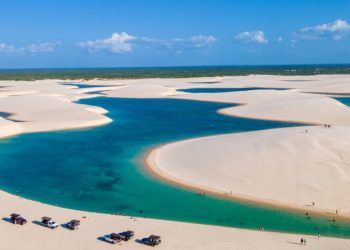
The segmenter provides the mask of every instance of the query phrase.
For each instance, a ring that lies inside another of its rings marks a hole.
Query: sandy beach
[[[301,249],[322,249],[326,250],[335,249],[344,250],[349,248],[350,240],[321,237],[289,234],[285,234],[237,229],[158,220],[92,213],[81,211],[77,211],[55,207],[16,197],[0,191],[1,206],[0,211],[2,219],[0,223],[0,233],[4,237],[0,246],[4,249],[48,249],[52,250],[65,249],[112,249],[116,247],[119,249],[148,249],[152,247],[139,244],[133,240],[119,244],[115,246],[97,239],[106,234],[114,232],[118,233],[125,230],[135,230],[135,240],[147,237],[151,234],[157,234],[162,236],[163,243],[156,249],[249,249]],[[63,224],[72,219],[79,219],[82,223],[78,230],[72,231],[60,226],[53,230],[31,222],[38,220],[44,216],[49,216],[55,219],[59,224]],[[28,220],[28,224],[23,226],[10,224],[6,219],[12,212],[18,212]],[[300,246],[301,236],[307,240],[307,246]]]
[[[108,115],[108,111],[100,107],[78,104],[76,100],[104,95],[109,98],[170,98],[231,103],[240,105],[219,110],[220,114],[250,118],[307,123],[307,126],[206,137],[172,143],[154,150],[148,161],[151,170],[163,178],[200,189],[250,199],[257,202],[277,204],[293,208],[306,208],[333,213],[337,210],[341,215],[350,216],[350,205],[348,187],[350,176],[348,151],[350,136],[350,108],[331,97],[350,92],[349,75],[279,76],[251,76],[179,79],[110,80],[78,81],[100,87],[83,89],[65,84],[60,80],[32,81],[0,81],[0,111],[9,115],[0,117],[0,138],[26,133],[72,129],[103,125],[112,122]],[[108,249],[110,245],[97,239],[102,235],[115,231],[134,230],[137,238],[159,233],[164,239],[159,249],[298,249],[301,236],[307,239],[306,249],[349,249],[350,240],[330,238],[254,231],[139,218],[133,219],[126,217],[76,211],[46,205],[0,192],[0,216],[5,217],[14,212],[20,213],[30,221],[23,227],[0,221],[0,233],[7,239],[2,243],[3,249]],[[81,219],[83,225],[79,231],[72,232],[61,227],[53,231],[30,222],[49,215],[62,224],[72,218]],[[287,90],[259,90],[219,93],[186,93],[178,90],[189,88],[239,88],[243,87],[282,88]],[[121,243],[120,249],[139,249],[147,247],[133,241]],[[324,128],[322,124],[332,124],[331,128]]]
[[[266,204],[300,209],[304,211],[322,212],[326,215],[350,217],[350,213],[347,187],[349,183],[349,159],[346,153],[349,149],[349,127],[343,127],[324,128],[316,126],[278,129],[256,132],[214,136],[183,141],[166,145],[153,151],[150,155],[147,162],[150,169],[162,177],[186,186],[191,186],[206,192],[216,193],[224,196],[259,202]]]

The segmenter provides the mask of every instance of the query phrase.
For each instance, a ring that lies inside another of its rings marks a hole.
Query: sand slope
[[[350,149],[350,127],[334,127],[329,129],[321,127],[301,127],[299,128],[286,128],[255,132],[215,136],[185,141],[169,144],[158,149],[152,156],[153,170],[168,178],[175,178],[178,182],[192,185],[221,193],[228,193],[232,191],[233,195],[271,202],[310,208],[311,203],[315,202],[315,208],[324,209],[334,213],[337,209],[343,214],[350,215],[350,192],[348,188],[350,184],[350,157],[348,153]]]
[[[7,86],[0,90],[0,112],[13,114],[6,119],[0,119],[0,137],[4,137],[22,133],[47,131],[97,126],[113,121],[105,115],[108,111],[102,108],[79,104],[72,102],[84,98],[88,98],[93,96],[86,92],[87,90],[82,91],[73,86],[66,86],[59,83],[59,81],[49,80],[51,81],[19,82],[8,81],[0,83],[0,86]],[[101,90],[101,88],[94,88],[94,90]],[[102,88],[102,90],[110,89],[112,88]]]

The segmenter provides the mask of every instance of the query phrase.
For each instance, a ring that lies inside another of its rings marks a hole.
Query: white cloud
[[[88,41],[79,43],[79,47],[85,48],[91,53],[95,53],[101,51],[106,51],[112,53],[121,53],[130,52],[133,50],[133,46],[131,42],[136,40],[137,38],[124,32],[120,33],[113,33],[111,37],[104,39],[100,39],[92,41]]]
[[[296,46],[297,40],[293,39],[291,39],[290,43],[290,47],[293,48]]]
[[[197,35],[199,36],[193,36],[189,38],[189,41],[193,43],[194,46],[198,48],[205,47],[214,43],[217,42],[217,38],[213,37],[215,36]]]
[[[147,43],[155,43],[159,42],[159,40],[152,38],[146,37],[142,37],[138,39],[139,41]]]
[[[139,37],[133,36],[124,32],[122,33],[115,33],[109,38],[104,39],[100,39],[92,41],[80,42],[79,46],[86,49],[91,53],[95,53],[105,51],[112,53],[119,53],[132,52],[135,47],[152,48],[156,47],[174,51],[174,52],[179,53],[188,50],[198,50],[208,48],[218,40],[214,36],[200,35],[190,37],[186,38],[162,39],[158,39],[147,37]]]
[[[42,43],[34,43],[24,46],[20,47],[16,47],[16,46],[3,43],[0,43],[0,53],[9,53],[7,54],[14,53],[32,53],[30,54],[44,53],[53,52],[55,47],[61,43],[59,42],[44,42]]]
[[[15,46],[6,44],[4,43],[0,43],[0,53],[11,53],[16,52],[16,50]]]
[[[350,25],[347,21],[339,19],[336,21],[324,24],[322,24],[310,27],[306,27],[294,32],[294,36],[297,38],[304,40],[308,40],[327,39],[339,40],[349,34],[350,30]]]
[[[59,42],[45,42],[41,43],[34,43],[29,45],[24,49],[27,51],[33,54],[38,53],[42,53],[53,52],[55,47],[61,43]]]
[[[160,41],[159,42],[160,45],[168,49],[173,50],[178,53],[180,53],[184,51],[193,50],[199,50],[208,48],[218,40],[214,36],[198,35],[197,36],[193,36],[188,38],[177,38],[168,40]]]
[[[237,34],[235,37],[235,40],[245,42],[243,43],[250,44],[254,44],[252,43],[260,44],[264,44],[268,43],[268,41],[265,37],[265,36],[264,32],[260,31],[253,31],[249,32],[248,31]]]

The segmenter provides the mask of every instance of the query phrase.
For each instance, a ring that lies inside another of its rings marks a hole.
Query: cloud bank
[[[61,43],[57,41],[55,42],[54,42],[33,43],[25,46],[19,47],[18,47],[4,43],[0,43],[0,53],[12,54],[17,53],[27,53],[31,54],[46,53],[53,52],[56,46],[57,46]]]
[[[120,33],[114,33],[108,38],[95,40],[93,41],[79,42],[79,46],[86,49],[91,53],[96,53],[100,51],[106,51],[112,53],[119,53],[131,52],[133,49],[133,45],[131,42],[135,41],[137,38],[124,32]]]
[[[0,53],[12,53],[16,51],[16,49],[13,45],[9,45],[5,43],[0,43]]]
[[[240,41],[246,44],[264,44],[268,43],[268,41],[265,37],[265,35],[263,31],[254,31],[248,32],[250,31],[246,31],[240,33],[235,36],[235,40]]]
[[[348,35],[350,31],[350,25],[347,21],[339,19],[336,21],[319,25],[308,27],[303,28],[297,31],[292,34],[297,38],[303,40],[311,40],[328,39],[339,40]]]
[[[123,32],[121,33],[113,33],[109,38],[86,41],[78,43],[79,47],[86,49],[90,53],[106,52],[114,54],[119,54],[131,52],[137,47],[146,48],[155,47],[173,51],[178,53],[189,50],[198,50],[205,49],[209,47],[218,40],[214,36],[200,35],[194,36],[187,38],[159,39],[152,38],[148,37],[137,37]]]
[[[56,46],[60,45],[61,43],[57,41],[58,42],[51,42],[35,43],[31,44],[24,48],[26,51],[34,54],[37,53],[44,53],[53,52]]]
[[[212,45],[219,41],[217,38],[211,35],[205,35],[201,34],[188,37],[161,39],[149,37],[139,37],[123,32],[119,33],[115,32],[110,37],[99,39],[79,42],[77,45],[90,53],[98,53],[102,52],[114,54],[120,54],[133,52],[136,48],[141,49],[149,49],[158,52],[163,52],[178,53],[199,51],[197,52],[209,51]],[[345,20],[339,19],[332,22],[311,26],[305,27],[291,33],[291,38],[285,38],[279,35],[272,43],[288,43],[292,49],[298,41],[305,40],[333,40],[337,41],[342,39],[350,34],[350,24]],[[56,47],[61,44],[58,40],[55,42],[39,42],[21,46],[0,42],[0,54],[28,54],[32,55],[42,53],[49,53],[54,52]],[[233,37],[236,41],[246,44],[265,44],[269,43],[263,31],[259,30],[253,31],[245,31],[237,34]]]

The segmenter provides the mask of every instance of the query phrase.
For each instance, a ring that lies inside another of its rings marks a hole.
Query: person
[[[318,233],[318,239],[320,239],[320,233]]]
[[[304,241],[303,237],[302,239],[301,237],[300,244],[303,245]]]
[[[306,245],[306,239],[304,239],[304,245]]]

